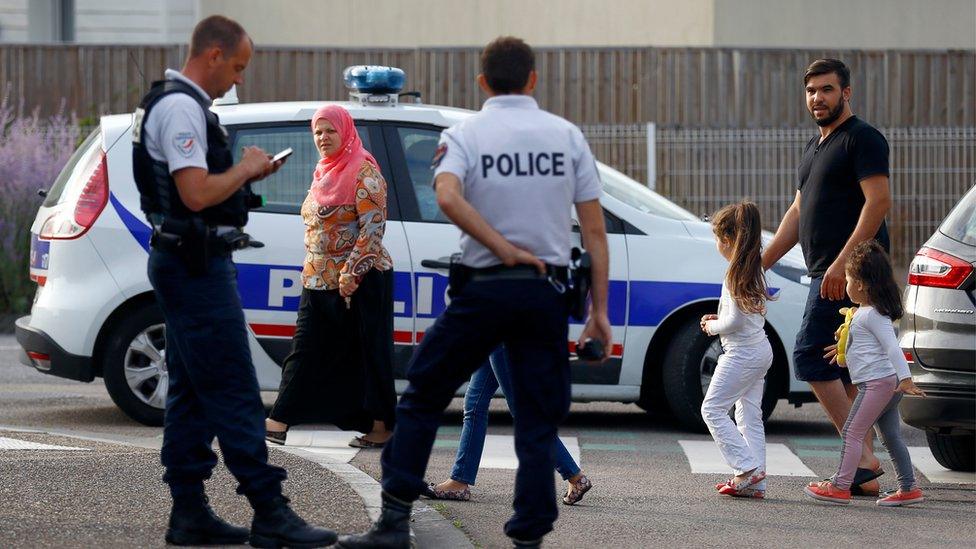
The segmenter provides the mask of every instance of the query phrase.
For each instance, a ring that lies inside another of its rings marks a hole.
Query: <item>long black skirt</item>
[[[291,352],[285,359],[278,397],[270,413],[271,419],[293,426],[304,423],[331,423],[344,430],[371,432],[374,420],[382,420],[390,430],[394,427],[396,399],[393,376],[393,270],[381,271],[373,269],[367,273],[352,296],[349,309],[337,290],[302,290],[298,312],[296,331]]]

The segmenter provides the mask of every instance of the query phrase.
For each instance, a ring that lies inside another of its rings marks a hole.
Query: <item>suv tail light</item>
[[[908,283],[912,285],[943,288],[958,288],[969,277],[973,270],[973,266],[960,258],[923,246],[915,257],[909,268]]]
[[[41,229],[39,237],[43,239],[74,239],[83,235],[94,223],[107,203],[109,192],[106,157],[105,153],[101,152],[96,163],[92,167],[87,181],[77,198],[73,202],[74,207],[72,212],[70,200],[61,206],[46,220]]]

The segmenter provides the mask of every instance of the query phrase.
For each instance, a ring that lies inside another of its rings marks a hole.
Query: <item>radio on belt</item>
[[[367,65],[356,65],[345,68],[343,75],[346,87],[350,90],[350,99],[364,106],[396,106],[405,81],[405,74],[403,70],[394,67]]]

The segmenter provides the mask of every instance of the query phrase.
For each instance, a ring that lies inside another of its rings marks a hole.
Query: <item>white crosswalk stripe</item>
[[[62,451],[89,451],[85,448],[51,445],[31,442],[5,437],[0,437],[0,450],[42,450],[49,451],[53,450]]]
[[[484,469],[517,469],[518,463],[514,448],[514,437],[509,435],[487,435],[480,465]],[[580,464],[580,451],[577,437],[559,437],[577,464]]]
[[[937,483],[970,484],[976,483],[976,473],[968,472],[960,472],[947,469],[938,463],[928,447],[908,447],[908,448],[914,467],[924,475],[930,482]]]
[[[288,432],[286,440],[286,446],[293,447],[298,447],[313,453],[323,454],[347,463],[355,457],[360,450],[347,445],[357,433],[335,430],[321,430],[293,429]]]
[[[725,462],[715,442],[710,440],[679,440],[680,445],[689,463],[692,473],[713,474],[730,474],[730,468]],[[766,470],[768,475],[779,476],[816,477],[817,475],[804,464],[786,445],[779,443],[768,443],[766,454]]]

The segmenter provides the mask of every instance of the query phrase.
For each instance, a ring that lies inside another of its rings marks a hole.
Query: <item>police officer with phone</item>
[[[461,230],[461,259],[451,270],[451,303],[425,335],[407,369],[409,384],[397,407],[397,426],[382,455],[383,513],[368,532],[339,539],[340,548],[406,547],[410,544],[409,519],[411,505],[425,487],[424,474],[442,413],[458,389],[501,343],[509,352],[513,390],[515,447],[519,462],[514,493],[514,515],[504,527],[516,546],[537,547],[557,517],[552,442],[570,406],[570,373],[568,351],[567,267],[570,263],[571,211],[575,205],[592,263],[592,302],[580,342],[600,340],[603,354],[609,354],[612,330],[607,316],[608,248],[600,197],[602,190],[593,156],[580,130],[565,120],[540,109],[531,95],[537,82],[532,49],[519,38],[501,37],[490,43],[482,54],[478,84],[489,97],[478,114],[444,131],[434,161],[438,206]]]
[[[155,82],[136,112],[133,137],[133,170],[141,198],[141,206],[153,229],[147,273],[166,322],[166,362],[169,381],[161,456],[173,503],[165,541],[176,545],[251,544],[256,547],[325,546],[337,540],[335,532],[310,526],[291,510],[280,489],[286,471],[269,463],[264,437],[264,410],[250,353],[231,251],[259,245],[241,230],[247,222],[248,209],[260,205],[260,199],[251,192],[250,183],[274,173],[281,166],[258,147],[245,147],[241,161],[234,165],[226,131],[210,108],[211,97],[219,97],[238,84],[253,52],[253,42],[238,23],[219,15],[198,22],[192,34],[189,57],[181,72],[167,69],[165,80]],[[204,483],[218,460],[211,447],[217,438],[226,464],[239,482],[238,492],[247,497],[255,512],[251,530],[229,524],[215,514],[204,492]]]

